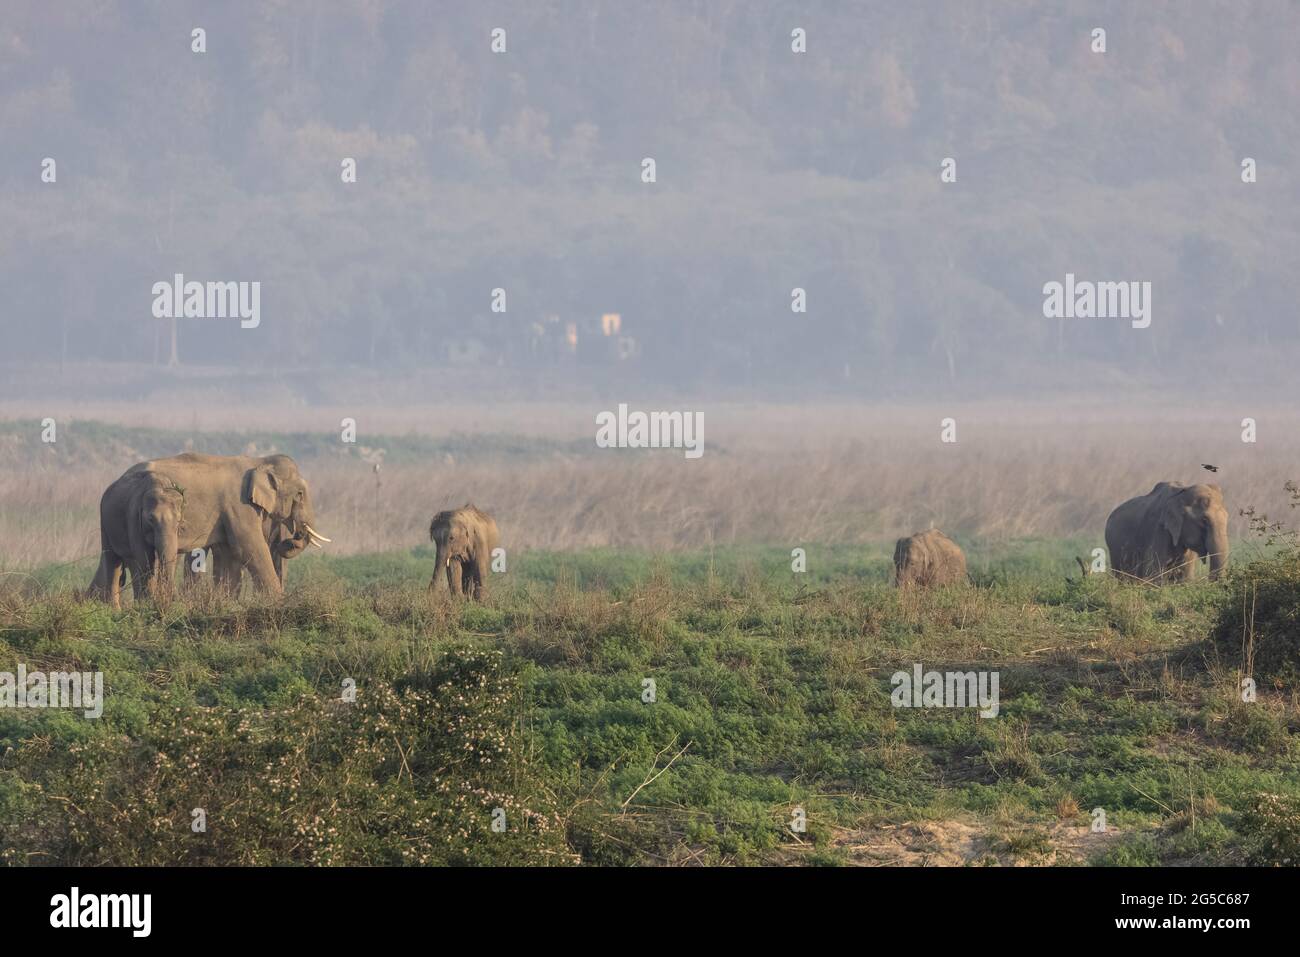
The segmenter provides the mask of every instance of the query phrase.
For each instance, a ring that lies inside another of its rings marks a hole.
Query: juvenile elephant
[[[292,545],[300,550],[316,540],[329,542],[312,528],[314,516],[307,484],[292,459],[281,454],[261,458],[188,453],[136,464],[108,487],[101,499],[101,562],[90,591],[118,605],[123,567],[130,566],[137,596],[153,576],[168,584],[177,554],[217,545],[237,567],[249,569],[256,587],[278,595],[282,590],[271,549],[271,533],[265,530],[266,523],[282,527]],[[132,529],[144,529],[151,499],[161,485],[175,497],[175,514],[158,520],[152,535],[154,558],[146,564],[144,552],[135,544],[148,536]]]
[[[1161,482],[1145,495],[1128,500],[1116,508],[1108,517],[1105,533],[1112,571],[1120,578],[1135,578],[1155,583],[1190,581],[1200,559],[1209,557],[1209,579],[1216,580],[1227,565],[1229,550],[1227,527],[1228,517],[1220,487],[1214,484],[1185,486],[1175,482]]]
[[[959,546],[936,528],[898,539],[894,555],[895,583],[898,587],[913,585],[926,586],[964,583],[967,579],[966,559]]]
[[[439,512],[431,521],[430,536],[436,545],[436,565],[429,587],[432,591],[436,586],[440,570],[444,570],[451,594],[471,596],[479,601],[485,597],[492,552],[498,545],[499,535],[496,523],[490,516],[469,503],[459,509]]]
[[[129,570],[136,600],[169,588],[176,547],[176,537],[183,510],[183,496],[174,481],[159,472],[129,472],[110,487],[101,500],[101,561],[90,592],[109,601],[116,607],[120,607],[120,591]]]

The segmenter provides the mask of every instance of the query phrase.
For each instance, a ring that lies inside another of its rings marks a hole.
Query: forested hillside
[[[801,3],[773,0],[685,2],[369,3],[43,3],[6,2],[0,26],[0,339],[11,360],[169,361],[169,330],[150,313],[152,283],[173,278],[262,282],[262,325],[180,319],[176,355],[182,364],[427,366],[456,358],[490,367],[538,368],[557,361],[557,330],[574,321],[583,337],[604,312],[620,313],[637,376],[682,385],[864,383],[885,370],[1013,383],[1042,362],[1104,363],[1126,375],[1178,375],[1185,362],[1265,353],[1297,339],[1300,50],[1300,8],[1288,3],[1093,3],[1091,11],[1025,2]],[[1042,286],[1065,276],[1153,283],[1153,324],[1140,331],[1123,322],[1044,319]],[[807,314],[791,312],[792,288],[807,290]],[[956,183],[940,183],[943,158],[956,159]],[[57,160],[57,182],[41,182],[43,158]],[[1258,182],[1242,183],[1241,161],[1256,160]],[[343,158],[357,160],[357,182],[342,182]],[[206,53],[191,52],[193,28],[206,30]],[[656,183],[642,182],[643,158],[656,160]],[[506,312],[492,312],[492,289],[506,290]],[[1106,29],[1107,52],[1092,51],[1095,27]],[[505,29],[505,53],[491,51],[493,28]],[[793,30],[805,30],[807,53],[792,52]]]

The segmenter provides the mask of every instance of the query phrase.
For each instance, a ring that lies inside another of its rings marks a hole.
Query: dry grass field
[[[673,450],[605,450],[594,447],[594,413],[616,403],[581,403],[443,406],[290,408],[269,416],[234,404],[90,405],[40,411],[10,402],[0,409],[0,565],[11,568],[77,559],[96,552],[98,495],[111,480],[141,458],[185,450],[284,452],[296,457],[312,485],[319,517],[340,556],[408,548],[426,540],[429,517],[438,509],[471,500],[497,514],[508,548],[560,550],[604,546],[662,551],[748,544],[782,545],[879,543],[933,524],[967,540],[1008,542],[1027,537],[1092,539],[1101,544],[1105,517],[1115,505],[1163,480],[1216,481],[1224,488],[1236,540],[1247,532],[1238,510],[1248,506],[1281,518],[1287,499],[1282,486],[1300,472],[1300,415],[1279,408],[1207,412],[1160,404],[1060,405],[983,403],[919,406],[689,404],[674,406],[703,412],[705,454],[694,461]],[[59,442],[42,446],[37,422],[49,414],[59,423]],[[347,415],[357,420],[359,433],[353,447],[340,442],[337,424]],[[1240,420],[1249,414],[1258,422],[1258,443],[1242,443]],[[957,419],[957,443],[940,443],[940,419]],[[128,426],[108,434],[99,422]]]

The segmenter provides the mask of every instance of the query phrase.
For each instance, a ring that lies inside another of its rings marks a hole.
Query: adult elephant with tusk
[[[315,518],[307,483],[290,457],[281,454],[261,457],[185,454],[138,463],[112,484],[101,499],[101,563],[91,590],[117,604],[115,580],[132,553],[129,529],[139,526],[139,488],[151,486],[162,476],[178,500],[174,515],[154,537],[174,548],[167,561],[174,563],[177,553],[187,555],[195,549],[212,547],[228,568],[247,569],[258,589],[275,594],[282,593],[281,574],[272,551],[274,541],[281,559],[297,554],[309,546],[331,541],[312,528]]]
[[[1175,482],[1161,482],[1145,495],[1131,499],[1117,507],[1108,518],[1105,534],[1112,570],[1119,578],[1159,583],[1188,581],[1200,559],[1208,558],[1210,580],[1219,578],[1228,561],[1229,549],[1227,528],[1228,516],[1220,487],[1214,484],[1185,486]]]

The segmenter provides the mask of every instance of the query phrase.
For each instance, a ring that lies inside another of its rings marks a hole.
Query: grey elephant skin
[[[283,591],[271,548],[272,527],[280,526],[294,549],[300,550],[313,540],[329,541],[313,529],[314,513],[307,484],[293,460],[284,454],[261,457],[185,454],[138,463],[110,485],[101,498],[101,560],[89,592],[118,606],[124,572],[130,569],[136,597],[170,589],[177,554],[216,546],[227,561],[250,572],[256,588],[277,595]]]
[[[1184,485],[1174,482],[1160,482],[1149,493],[1126,501],[1111,513],[1106,523],[1105,537],[1113,573],[1123,579],[1137,579],[1158,584],[1191,580],[1199,560],[1209,558],[1209,579],[1217,580],[1228,564],[1229,548],[1227,529],[1228,516],[1220,486],[1213,484]]]
[[[436,566],[428,588],[436,589],[440,572],[444,572],[451,594],[483,599],[487,592],[486,584],[490,571],[491,553],[498,545],[499,535],[496,523],[489,515],[470,504],[457,509],[439,512],[433,519],[430,526],[430,537],[436,545]]]
[[[90,592],[120,608],[120,594],[128,570],[137,600],[167,584],[174,558],[178,530],[183,509],[183,494],[171,479],[158,473],[133,470],[127,472],[107,489],[101,500],[101,558]],[[167,553],[170,548],[173,561],[159,564],[156,556]]]
[[[960,547],[940,531],[935,528],[897,540],[894,556],[895,586],[935,586],[967,583],[966,559]]]
[[[286,561],[299,555],[306,550],[309,544],[321,547],[316,541],[292,537],[284,525],[274,522],[268,517],[263,518],[263,530],[271,552],[274,569],[281,588],[286,584]],[[217,589],[224,594],[234,596],[238,595],[242,582],[243,567],[234,559],[224,545],[213,545],[211,549],[211,560],[208,570]],[[185,580],[195,583],[201,575],[193,569],[192,556],[188,552],[181,557]]]

